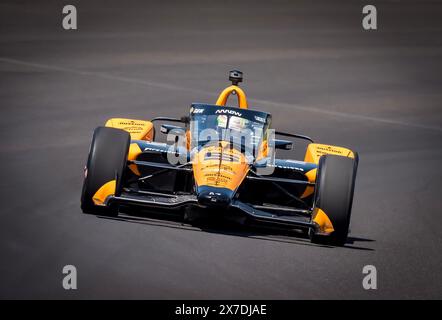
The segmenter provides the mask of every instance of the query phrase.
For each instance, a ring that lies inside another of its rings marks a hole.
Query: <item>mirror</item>
[[[177,135],[184,135],[185,133],[185,128],[177,126],[165,124],[162,124],[160,129],[161,133],[166,134],[168,134],[172,132]]]
[[[293,148],[293,142],[288,140],[284,140],[276,139],[274,141],[274,145],[276,149],[288,150],[292,150]]]

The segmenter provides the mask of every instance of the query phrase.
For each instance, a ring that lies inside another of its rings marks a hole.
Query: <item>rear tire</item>
[[[97,127],[94,131],[85,171],[85,180],[84,178],[81,200],[81,208],[84,213],[91,214],[111,216],[118,216],[118,208],[114,207],[100,206],[95,205],[92,198],[99,188],[109,181],[116,179],[116,188],[115,195],[121,194],[123,180],[127,162],[127,158],[130,142],[130,134],[123,130],[107,127]]]
[[[355,153],[355,159],[347,157],[332,155],[325,155],[320,158],[316,181],[316,189],[314,199],[315,207],[322,209],[326,214],[332,223],[334,231],[329,235],[319,235],[311,231],[310,235],[312,242],[342,246],[346,243],[349,228],[354,190],[358,161],[358,157]]]

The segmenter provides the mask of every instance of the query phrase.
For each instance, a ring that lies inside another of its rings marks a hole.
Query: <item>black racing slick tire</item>
[[[95,205],[92,199],[97,190],[109,181],[116,180],[116,188],[115,195],[121,194],[123,180],[127,162],[127,157],[130,144],[130,134],[124,130],[107,127],[97,127],[94,131],[86,167],[81,198],[81,208],[84,213],[100,215],[113,216],[119,215],[117,207],[99,206]]]
[[[330,220],[333,226],[334,231],[329,235],[319,235],[313,232],[310,232],[312,242],[341,246],[345,244],[347,239],[349,228],[353,198],[358,162],[358,156],[355,152],[355,159],[347,157],[332,155],[325,155],[321,157],[319,162],[316,181],[316,189],[314,199],[315,207],[323,210]]]

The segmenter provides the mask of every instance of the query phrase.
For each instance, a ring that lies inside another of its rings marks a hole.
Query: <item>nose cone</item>
[[[221,188],[205,186],[200,186],[202,187],[198,187],[197,194],[197,198],[199,203],[206,206],[213,207],[227,207],[230,205],[234,192],[231,190],[225,188]]]

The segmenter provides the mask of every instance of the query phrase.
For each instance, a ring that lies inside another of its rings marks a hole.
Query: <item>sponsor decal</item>
[[[298,171],[302,171],[303,173],[304,169],[299,167],[288,166],[272,164],[268,164],[267,166],[272,167],[284,169],[289,169]]]
[[[257,116],[254,116],[255,120],[259,122],[264,123],[265,122],[265,118]]]
[[[145,122],[139,122],[132,120],[130,121],[119,121],[118,124],[120,125],[137,126],[141,126],[145,125]]]
[[[329,153],[336,154],[343,154],[343,151],[339,149],[334,148],[331,146],[317,146],[316,150],[317,154],[323,155],[324,154],[331,154]]]
[[[202,108],[195,108],[193,106],[190,110],[190,113],[197,114],[203,113],[204,111],[204,109]]]
[[[232,110],[226,109],[219,109],[215,111],[215,113],[219,113],[226,114],[234,115],[240,117],[242,116],[242,113]]]

